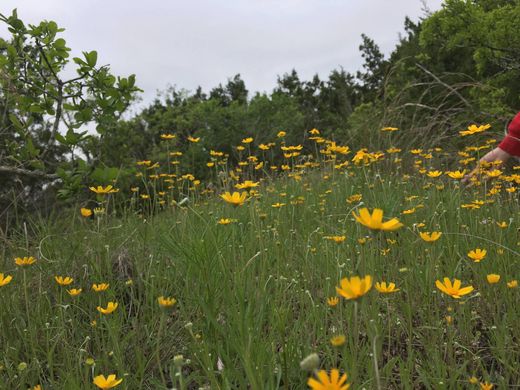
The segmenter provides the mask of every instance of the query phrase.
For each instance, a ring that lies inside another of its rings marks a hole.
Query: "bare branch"
[[[29,170],[27,169],[0,165],[0,173],[4,173],[8,174],[17,175],[40,178],[55,179],[59,178],[58,174],[47,173],[42,171],[36,170]]]
[[[51,72],[58,83],[59,84],[61,85],[62,83],[61,79],[57,75],[44,52],[43,48],[40,43],[39,40],[36,39],[36,43],[41,55],[45,62],[47,66]]]

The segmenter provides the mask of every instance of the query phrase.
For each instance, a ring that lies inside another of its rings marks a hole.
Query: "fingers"
[[[461,183],[465,185],[469,184],[469,183],[474,176],[480,171],[480,164],[477,164],[477,166],[461,180]]]

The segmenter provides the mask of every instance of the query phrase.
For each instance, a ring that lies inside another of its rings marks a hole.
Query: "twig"
[[[13,167],[7,166],[0,166],[0,173],[4,173],[16,175],[20,175],[24,176],[41,178],[54,179],[58,179],[59,177],[57,174],[49,173],[38,170],[30,170],[22,168]]]

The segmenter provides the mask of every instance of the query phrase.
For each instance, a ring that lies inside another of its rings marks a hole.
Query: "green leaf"
[[[58,133],[56,133],[55,138],[58,142],[64,145],[68,145],[68,142],[66,138],[62,135]]]
[[[14,46],[12,45],[8,45],[7,49],[8,57],[12,60],[17,57],[17,52]]]
[[[28,153],[29,157],[36,157],[39,153],[39,149],[36,148],[31,138],[28,138],[25,146],[26,150]]]
[[[42,113],[46,111],[39,105],[35,104],[34,104],[29,107],[29,111],[33,113]]]
[[[60,38],[55,40],[54,44],[57,49],[65,49],[66,47],[66,41],[62,38]]]
[[[9,118],[11,122],[15,127],[15,128],[19,130],[23,130],[25,127],[18,119],[14,114],[10,113],[9,116]]]
[[[119,170],[118,168],[110,167],[98,167],[93,171],[91,175],[91,179],[95,182],[105,183],[109,183],[117,178],[119,174]]]
[[[89,65],[87,63],[80,58],[76,57],[74,57],[73,60],[75,63],[81,66],[84,66]]]
[[[96,51],[93,51],[89,52],[83,52],[84,55],[88,65],[91,67],[95,67],[95,66],[97,62],[97,53]]]

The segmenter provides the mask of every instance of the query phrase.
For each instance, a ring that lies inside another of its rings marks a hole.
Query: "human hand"
[[[503,163],[507,161],[510,157],[509,154],[498,147],[496,147],[481,158],[474,169],[462,179],[462,184],[467,184],[471,179],[473,177],[480,171],[481,167],[492,163],[496,161]]]

